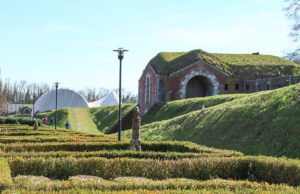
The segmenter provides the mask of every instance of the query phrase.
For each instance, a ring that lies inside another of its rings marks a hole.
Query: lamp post
[[[121,132],[122,128],[121,113],[121,99],[122,101],[121,96],[121,80],[122,64],[122,60],[124,57],[124,52],[126,52],[129,50],[125,50],[122,48],[117,49],[112,51],[118,52],[118,58],[120,62],[119,67],[119,123],[118,121],[119,127],[118,136],[118,140],[121,141]]]
[[[24,98],[22,101],[22,105],[21,106],[23,109],[22,111],[21,109],[22,113],[22,118],[24,116],[23,113],[24,107],[23,108],[24,102]],[[19,109],[20,109],[20,108],[19,107]]]
[[[56,97],[55,110],[55,130],[57,127],[57,91],[59,83],[57,82],[55,82],[56,93]]]
[[[34,93],[33,96],[33,103],[32,116],[34,119],[34,108],[36,107],[34,107],[36,95]]]

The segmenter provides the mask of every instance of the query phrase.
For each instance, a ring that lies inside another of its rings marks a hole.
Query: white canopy
[[[88,103],[89,107],[99,107],[104,106],[117,105],[119,102],[117,95],[113,92],[110,92],[108,95],[101,99],[93,102]]]
[[[78,93],[74,91],[67,89],[58,89],[57,94],[57,108],[71,107],[82,108],[89,108],[88,103],[84,97]],[[57,91],[53,90],[49,92],[44,94],[35,102],[34,107],[34,114],[37,112],[43,112],[48,111],[52,109],[55,109],[56,96],[56,92]]]

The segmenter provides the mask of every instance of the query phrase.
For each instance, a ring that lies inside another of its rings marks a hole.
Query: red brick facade
[[[140,79],[139,80],[138,97],[138,101],[142,115],[144,115],[154,104],[158,102],[157,94],[157,90],[158,76],[150,65],[148,64],[143,72],[143,73]],[[148,104],[146,102],[146,80],[148,76],[150,78],[149,91],[150,89],[149,100],[150,100]]]
[[[271,78],[252,80],[236,80],[226,73],[203,61],[198,61],[182,69],[167,76],[165,75],[158,75],[153,69],[150,64],[148,64],[139,80],[138,97],[138,101],[142,117],[155,103],[162,101],[166,101],[182,99],[186,98],[186,90],[188,82],[193,78],[199,76],[209,80],[209,95],[241,93],[248,93],[272,89],[296,83],[300,81],[300,76],[294,76]],[[148,91],[147,88],[147,76],[149,82]],[[149,102],[147,103],[147,92],[148,94]]]
[[[186,98],[185,93],[186,85],[188,81],[192,78],[196,76],[201,76],[208,77],[211,81],[214,88],[213,89],[213,94],[211,95],[221,94],[225,93],[224,88],[224,86],[227,81],[229,77],[229,75],[201,61],[199,61],[185,68],[171,74],[170,75],[167,81],[168,84],[166,89],[169,93],[170,91],[170,100],[175,100],[182,99]]]

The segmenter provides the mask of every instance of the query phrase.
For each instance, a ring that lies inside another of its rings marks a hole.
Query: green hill
[[[93,108],[90,109],[90,113],[92,114],[94,121],[100,131],[104,133],[114,125],[118,120],[118,105],[114,105],[116,106],[107,106],[103,107]],[[122,107],[122,117],[128,113],[135,107],[136,107],[136,104],[123,104]]]
[[[191,98],[187,99],[168,102],[166,103],[167,102],[158,103],[151,108],[143,118],[142,120],[142,124],[148,124],[153,122],[165,120],[180,116],[190,112],[200,110],[204,104],[205,108],[206,108],[229,101],[247,96],[246,94],[239,94],[231,95],[233,94],[229,95],[220,95],[201,98]]]
[[[284,156],[300,158],[300,84],[274,90],[250,94],[243,97],[239,97],[231,101],[219,104],[209,107],[204,111],[191,109],[191,112],[182,111],[184,114],[173,118],[174,112],[170,111],[173,105],[177,110],[185,106],[184,101],[178,101],[170,102],[160,108],[154,107],[154,110],[150,110],[148,115],[145,116],[147,124],[143,125],[141,131],[142,139],[151,140],[178,140],[191,141],[203,145],[219,148],[234,149],[242,152],[246,154],[259,154],[275,156]],[[162,121],[148,123],[152,120],[159,120],[157,115],[165,115]],[[130,137],[130,132],[125,132],[124,136]],[[216,97],[205,98],[208,102]],[[188,98],[187,102],[191,101]]]
[[[90,110],[86,108],[68,108],[68,115],[69,121],[72,125],[71,124],[71,129],[78,130],[78,131],[91,132],[95,133],[99,132],[99,131],[96,124],[93,120],[93,115],[90,114]]]
[[[61,128],[65,128],[65,124],[68,120],[70,123],[70,129],[79,131],[97,133],[104,133],[114,125],[118,120],[118,105],[113,106],[108,106],[93,108],[64,108],[58,109],[57,114],[57,126]],[[136,106],[136,104],[122,104],[122,116],[126,115],[126,114]],[[42,119],[47,117],[48,119],[55,118],[55,111],[46,113],[42,113],[36,116]]]

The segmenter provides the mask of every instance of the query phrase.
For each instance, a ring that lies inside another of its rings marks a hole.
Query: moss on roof
[[[193,50],[189,52],[161,52],[150,61],[150,64],[158,75],[168,75],[177,71],[191,64],[200,60],[212,65],[223,71],[228,74],[237,79],[255,79],[260,78],[282,76],[300,74],[300,66],[292,62],[279,57],[268,55],[237,54],[222,54],[208,53],[202,50]]]

